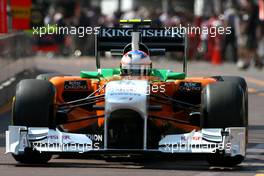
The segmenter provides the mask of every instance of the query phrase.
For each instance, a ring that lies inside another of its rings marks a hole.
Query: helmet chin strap
[[[133,30],[132,35],[132,51],[137,50],[139,50],[139,44],[140,36],[140,32],[134,32]]]

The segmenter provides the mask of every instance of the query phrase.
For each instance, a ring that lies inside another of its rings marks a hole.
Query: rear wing
[[[186,74],[186,61],[187,39],[186,35],[180,32],[178,28],[139,28],[138,30],[141,34],[141,38],[140,43],[144,44],[147,48],[152,49],[162,49],[166,52],[184,52],[184,57],[183,70]],[[100,62],[99,58],[100,52],[104,51],[119,50],[123,50],[127,45],[131,43],[131,34],[134,29],[132,28],[109,28],[101,27],[98,34],[96,35],[95,44],[95,51],[97,63],[97,69],[100,69]]]

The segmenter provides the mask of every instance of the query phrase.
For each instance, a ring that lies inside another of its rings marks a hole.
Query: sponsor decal
[[[202,87],[201,83],[193,82],[181,82],[180,85],[180,90],[183,91],[202,91]]]
[[[88,134],[88,136],[87,134],[88,138],[94,142],[102,142],[103,140],[103,135],[97,134]]]
[[[49,135],[48,134],[47,139],[53,139],[51,140],[55,139],[59,139],[59,136],[57,135]],[[64,135],[63,134],[62,139],[66,140],[70,140],[71,139],[69,135]]]
[[[87,82],[83,80],[76,80],[72,81],[65,81],[64,86],[64,90],[86,90],[88,89]]]
[[[186,136],[181,136],[181,141],[187,141],[191,139],[193,141],[199,141],[203,139],[199,136],[194,136],[190,137]]]
[[[187,141],[188,139],[189,138],[185,136],[181,136],[181,141]]]
[[[168,29],[170,30],[163,28],[165,29],[139,29],[139,33],[140,32],[142,37],[182,37],[184,36],[176,31],[178,31],[175,27],[175,30]],[[131,37],[133,29],[127,28],[123,28],[118,29],[114,28],[102,28],[100,33],[101,35],[101,37]]]

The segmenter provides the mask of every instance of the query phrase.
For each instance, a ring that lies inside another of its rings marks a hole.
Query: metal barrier
[[[34,66],[33,61],[33,59],[29,56],[33,56],[32,45],[32,37],[24,32],[21,32],[12,34],[4,35],[0,36],[0,106],[10,99],[13,95],[15,89],[10,87],[11,83],[11,82],[15,80],[15,75],[27,69],[29,69],[33,67]]]

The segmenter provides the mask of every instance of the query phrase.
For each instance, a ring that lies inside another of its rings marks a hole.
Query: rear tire
[[[13,125],[17,126],[36,127],[52,127],[54,119],[54,109],[53,107],[55,94],[55,90],[53,86],[50,82],[42,80],[31,79],[27,79],[19,82],[16,89],[16,95],[13,102],[12,117],[13,115]],[[31,148],[27,148],[23,154],[13,155],[15,160],[21,163],[46,163],[51,159],[52,155],[48,153],[41,153],[37,151],[33,151]]]
[[[247,127],[246,117],[245,96],[244,92],[240,84],[232,82],[226,81],[228,82],[218,82],[211,84],[207,85],[203,90],[201,99],[202,99],[201,107],[202,111],[201,126],[203,128],[216,128],[239,127]],[[234,166],[241,163],[244,159],[244,157],[239,155],[233,157],[218,153],[208,155],[207,160],[210,165],[219,166]]]

